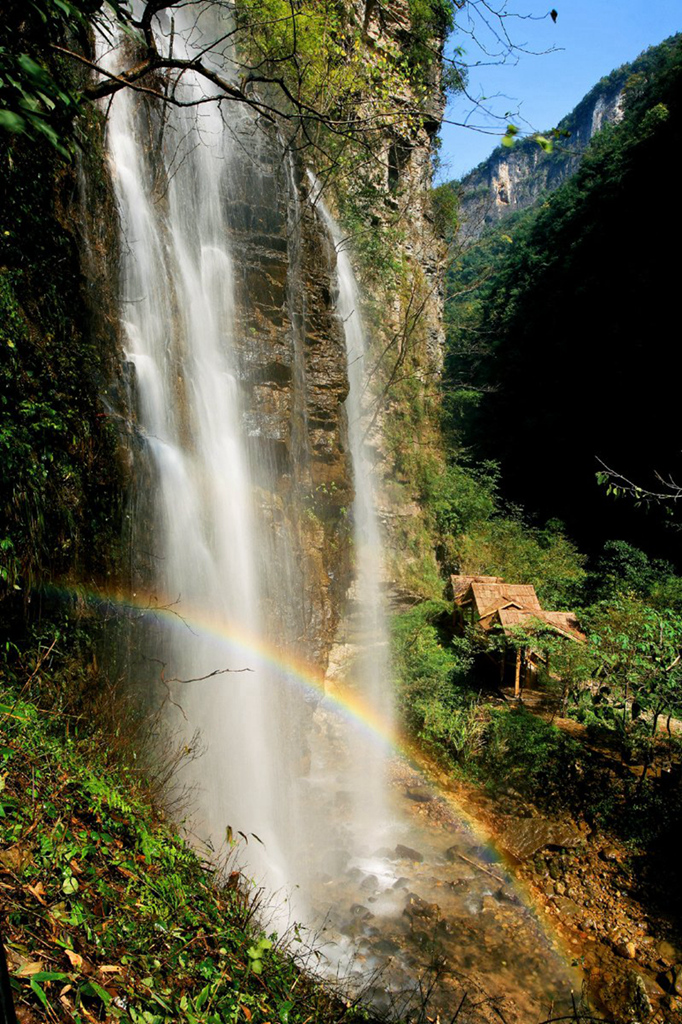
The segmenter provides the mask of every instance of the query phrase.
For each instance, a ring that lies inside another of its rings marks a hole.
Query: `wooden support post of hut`
[[[515,676],[514,695],[516,699],[520,699],[521,689],[521,667],[522,653],[520,647],[516,653]]]

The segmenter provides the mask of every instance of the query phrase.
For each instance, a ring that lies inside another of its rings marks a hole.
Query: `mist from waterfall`
[[[225,849],[226,829],[259,837],[239,846],[240,863],[251,877],[289,904],[297,920],[308,915],[308,886],[329,843],[331,824],[320,811],[312,812],[302,750],[317,729],[315,703],[267,651],[275,641],[282,650],[296,653],[305,595],[290,530],[268,496],[276,489],[277,469],[244,392],[249,347],[236,283],[241,269],[235,241],[237,223],[234,200],[247,174],[253,194],[267,196],[273,178],[263,168],[261,131],[252,112],[232,102],[206,102],[211,89],[188,72],[172,88],[184,106],[166,106],[124,88],[112,101],[107,130],[108,149],[121,223],[120,309],[136,431],[134,459],[136,498],[131,514],[133,581],[171,615],[155,616],[152,608],[137,628],[131,674],[150,702],[164,703],[163,746],[194,748],[198,732],[203,753],[180,768],[168,795],[185,799],[190,831],[212,847],[219,863]],[[363,440],[364,337],[353,273],[331,214],[317,201],[336,251],[337,311],[345,334],[350,392],[347,402],[348,430],[355,494],[352,510],[356,577],[353,599],[361,629],[351,685],[388,721],[390,682],[380,582],[380,543],[369,464]],[[345,722],[342,741],[349,751],[343,780],[336,779],[316,808],[332,806],[335,789],[352,793],[352,813],[366,831],[386,818],[383,803],[384,749]],[[302,318],[295,313],[300,276],[296,239],[300,203],[292,160],[282,154],[289,197],[288,277],[293,371],[292,446],[303,480],[309,476],[309,434],[300,390],[304,385]],[[189,5],[155,18],[160,50],[172,44],[178,57],[202,51],[207,64],[213,59],[206,43],[227,35],[223,9]],[[100,55],[112,72],[120,65],[115,51]]]

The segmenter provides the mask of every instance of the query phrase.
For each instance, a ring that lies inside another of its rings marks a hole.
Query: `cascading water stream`
[[[328,233],[336,255],[336,275],[338,291],[336,311],[343,325],[348,372],[349,390],[345,405],[348,419],[348,435],[354,479],[354,496],[352,509],[354,564],[354,617],[358,650],[352,664],[350,685],[358,687],[383,725],[384,737],[392,734],[392,687],[386,607],[381,585],[383,574],[382,543],[377,514],[373,467],[369,457],[366,435],[367,423],[367,384],[365,360],[368,342],[362,318],[359,289],[348,253],[348,242],[321,195],[320,185],[312,173],[308,172],[312,199]],[[357,774],[353,790],[355,798],[354,817],[368,841],[380,846],[386,826],[385,765],[387,747],[377,742],[365,755],[350,757]],[[372,758],[371,765],[367,763],[368,753]]]
[[[254,640],[263,634],[261,583],[257,568],[258,535],[252,477],[244,436],[236,342],[235,275],[225,201],[234,187],[230,137],[217,103],[169,110],[151,110],[124,93],[114,102],[107,131],[124,243],[121,296],[127,357],[133,366],[140,432],[150,466],[153,494],[146,496],[151,521],[136,524],[136,547],[153,551],[152,587],[162,603],[170,604],[181,620],[213,619],[227,624],[234,641],[216,643],[188,627],[173,638],[162,634],[145,654],[168,664],[166,678],[201,681],[181,683],[183,714],[200,735],[204,750],[199,771],[185,772],[184,781],[198,787],[196,830],[219,849],[228,825],[262,835],[265,853],[249,869],[277,889],[291,880],[290,866],[279,842],[283,806],[288,806],[281,788],[287,777],[279,761],[272,714],[278,703],[270,692],[277,681],[257,657]],[[198,24],[178,10],[174,26],[175,52],[201,47],[202,31],[220,33],[205,10]],[[177,88],[185,103],[206,97],[206,90],[188,74]],[[188,731],[177,715],[170,715],[166,733]],[[200,679],[224,668],[250,670],[242,674]],[[163,137],[160,146],[150,155],[148,135]],[[160,38],[168,34],[161,19]]]

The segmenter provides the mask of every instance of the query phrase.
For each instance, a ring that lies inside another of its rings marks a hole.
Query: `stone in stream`
[[[572,917],[580,912],[580,908],[578,904],[571,900],[562,896],[558,896],[554,898],[555,905],[557,908],[561,918]]]
[[[387,938],[383,938],[376,942],[373,947],[374,951],[381,954],[392,956],[399,952],[400,947],[397,943]]]
[[[678,964],[660,976],[659,977],[659,984],[668,992],[673,995],[678,996],[682,995],[682,965]]]
[[[628,977],[627,1002],[627,1010],[630,1016],[633,1021],[648,1021],[652,1014],[652,1005],[648,995],[646,984],[641,975],[631,971]]]
[[[399,843],[395,848],[395,857],[399,859],[404,859],[419,863],[423,862],[424,858],[420,852]]]
[[[516,894],[504,888],[499,888],[494,895],[497,900],[502,903],[510,903],[514,905],[521,905],[521,900]]]
[[[351,915],[355,918],[360,918],[364,920],[368,920],[374,916],[368,908],[359,904],[353,904],[350,909]]]
[[[356,919],[348,922],[339,929],[341,933],[355,940],[359,940],[364,936],[365,926],[361,919]]]
[[[393,884],[392,888],[397,889],[406,888],[409,883],[409,879],[401,875]]]
[[[661,959],[670,963],[676,962],[677,957],[677,950],[671,943],[666,940],[661,940],[657,945],[657,951]]]
[[[501,845],[519,861],[525,860],[547,846],[570,848],[575,847],[584,841],[584,837],[577,827],[570,823],[544,821],[540,819],[517,819],[509,825],[500,838]]]
[[[438,919],[440,916],[440,907],[435,903],[428,903],[415,893],[408,894],[403,914],[411,918],[415,916],[428,919]]]
[[[549,874],[551,879],[558,883],[562,877],[562,868],[560,863],[558,860],[552,859],[549,864]]]

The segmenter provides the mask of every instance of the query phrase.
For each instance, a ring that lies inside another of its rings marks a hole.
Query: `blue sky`
[[[682,29],[682,0],[558,0],[545,4],[530,0],[507,0],[504,26],[515,44],[535,53],[520,53],[502,63],[493,55],[503,47],[481,20],[485,5],[470,1],[457,16],[463,28],[448,43],[464,46],[466,63],[482,62],[480,66],[470,68],[468,91],[473,98],[486,97],[485,104],[503,118],[495,121],[461,95],[449,102],[445,119],[477,126],[483,131],[447,123],[443,124],[440,181],[460,177],[486,157],[498,143],[508,119],[525,130],[544,130],[554,126],[600,78],[618,66],[634,59],[641,51]],[[469,33],[471,29],[492,55],[487,57]],[[556,24],[546,15],[553,5],[558,13]],[[489,6],[501,8],[505,0],[489,0]],[[499,23],[491,18],[491,24],[499,31]]]

